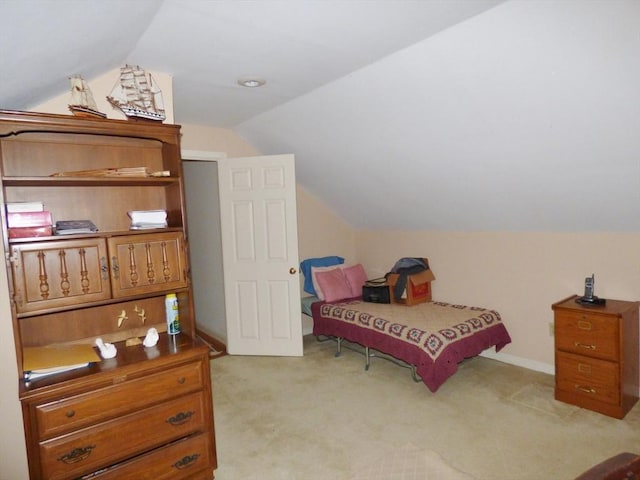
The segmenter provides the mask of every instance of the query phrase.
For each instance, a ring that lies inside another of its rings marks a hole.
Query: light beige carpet
[[[478,357],[460,363],[458,371],[434,395],[421,383],[414,383],[408,370],[381,359],[372,358],[370,370],[365,372],[363,356],[346,348],[337,359],[333,342],[318,343],[310,336],[304,338],[304,358],[225,356],[211,360],[215,422],[219,468],[215,480],[351,480],[365,473],[365,466],[376,466],[371,474],[380,473],[407,460],[417,469],[423,455],[438,456],[456,475],[466,473],[476,480],[571,480],[595,464],[620,452],[640,452],[640,403],[622,421],[555,401],[553,397],[553,376]]]
[[[381,457],[356,468],[358,472],[351,480],[469,480],[474,480],[474,477],[451,466],[436,452],[426,449],[421,449],[409,443],[403,447],[394,451],[386,453]]]
[[[536,383],[532,383],[524,386],[510,397],[510,400],[532,409],[564,419],[579,411],[580,410],[571,405],[555,400],[554,395],[554,386]]]

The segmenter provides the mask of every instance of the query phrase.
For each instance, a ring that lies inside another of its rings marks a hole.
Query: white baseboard
[[[488,349],[479,354],[481,356],[503,362],[509,364],[552,375],[555,375],[555,369],[554,365],[550,365],[545,363],[511,355],[498,352],[497,354],[494,349]]]

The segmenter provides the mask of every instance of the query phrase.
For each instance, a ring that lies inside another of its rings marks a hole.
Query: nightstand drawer
[[[194,432],[204,430],[204,417],[206,412],[203,392],[183,397],[143,410],[67,435],[40,443],[40,451],[42,478],[53,480],[80,476],[139,454]],[[140,391],[138,395],[146,395]]]
[[[557,351],[556,358],[556,385],[558,389],[603,402],[615,405],[620,403],[619,372],[619,367],[617,363]]]
[[[89,477],[93,480],[177,480],[184,478],[188,478],[199,470],[210,466],[211,456],[211,448],[209,434],[198,434],[193,436],[173,443],[166,447],[163,447],[141,456],[131,461],[118,465],[103,472]]]
[[[555,329],[556,347],[561,350],[615,361],[619,360],[619,324],[618,319],[589,313],[569,311],[557,311],[555,317]]]
[[[144,407],[153,404],[191,392],[201,390],[203,385],[202,370],[201,362],[195,362],[159,373],[136,379],[83,394],[37,406],[35,410],[38,424],[38,432],[41,439],[49,438],[78,428],[110,419]]]

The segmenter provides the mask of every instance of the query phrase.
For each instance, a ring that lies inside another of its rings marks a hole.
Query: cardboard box
[[[436,280],[431,268],[427,270],[408,276],[407,281],[407,287],[404,294],[401,299],[396,300],[394,294],[394,288],[399,278],[400,274],[388,274],[387,279],[391,292],[391,303],[400,304],[409,306],[433,300],[432,299],[431,281]]]
[[[52,226],[48,226],[30,227],[24,227],[8,228],[8,238],[26,238],[35,237],[52,236]]]
[[[36,227],[45,226],[52,226],[52,214],[48,211],[35,211],[33,212],[13,212],[7,213],[7,227],[12,228]]]

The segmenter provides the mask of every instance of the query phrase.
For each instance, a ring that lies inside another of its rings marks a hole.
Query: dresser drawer
[[[158,405],[57,438],[39,443],[42,477],[51,480],[71,478],[87,474],[98,469],[118,462],[194,432],[204,430],[204,420],[206,412],[204,393],[198,392]],[[147,396],[145,392],[138,392],[139,396]]]
[[[596,359],[589,357],[561,352],[556,352],[556,387],[561,390],[599,401],[615,405],[619,404],[620,400],[619,375],[619,365],[613,362]]]
[[[184,394],[202,389],[203,382],[201,362],[195,362],[167,370],[163,372],[136,379],[65,399],[39,405],[35,407],[39,439],[45,439],[86,426],[113,418],[144,407],[153,403],[161,402]]]
[[[198,434],[193,436],[173,443],[127,462],[117,465],[98,474],[93,474],[89,477],[93,480],[176,480],[187,478],[193,474],[204,469],[212,470],[211,459],[211,447],[209,434]]]
[[[617,318],[575,311],[557,311],[555,317],[555,329],[556,347],[560,350],[616,361],[620,358],[619,346],[620,342],[619,335],[619,323]]]

